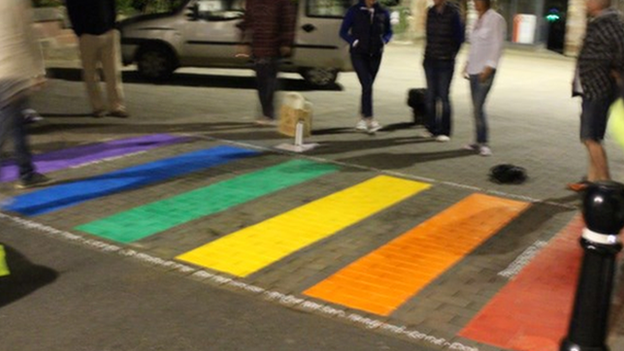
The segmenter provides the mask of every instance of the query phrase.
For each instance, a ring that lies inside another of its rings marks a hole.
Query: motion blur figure
[[[9,136],[13,138],[15,145],[15,156],[19,171],[20,182],[16,185],[20,189],[40,185],[49,182],[49,178],[36,172],[34,167],[25,129],[22,111],[26,109],[26,99],[31,92],[42,86],[45,81],[45,71],[40,49],[32,31],[31,11],[29,1],[17,0],[1,0],[0,5],[0,150]]]

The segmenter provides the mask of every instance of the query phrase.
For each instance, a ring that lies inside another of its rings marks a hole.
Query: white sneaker
[[[261,117],[255,120],[255,124],[261,126],[274,126],[276,125],[276,121],[274,119],[267,117]]]
[[[436,141],[441,142],[448,142],[450,141],[450,137],[445,135],[439,135],[436,137]]]
[[[355,127],[355,130],[358,131],[363,131],[361,132],[367,131],[368,127],[367,129],[366,121],[363,119],[362,119],[358,121]]]
[[[471,144],[467,144],[463,146],[463,149],[473,151],[479,151],[480,147],[479,144],[475,143]]]
[[[479,154],[482,156],[491,156],[492,154],[492,153],[491,149],[487,146],[481,146],[479,150]]]
[[[435,136],[427,130],[426,129],[422,131],[419,134],[420,137],[425,138],[431,138]]]
[[[382,127],[377,121],[373,120],[368,123],[367,124],[367,132],[370,134],[374,133],[382,128]]]

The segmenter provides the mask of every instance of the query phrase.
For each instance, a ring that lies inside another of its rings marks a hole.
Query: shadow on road
[[[123,71],[123,81],[126,83],[151,84],[163,86],[207,87],[256,90],[256,82],[255,77],[249,77],[218,75],[214,74],[174,73],[171,78],[166,81],[160,82],[152,82],[147,80],[140,76],[138,72],[134,71]],[[326,87],[319,87],[313,86],[307,83],[302,79],[280,78],[278,83],[280,90],[295,91],[340,91],[344,90],[342,86],[336,83],[330,85]],[[50,78],[72,81],[82,81],[82,73],[81,69],[71,68],[49,68],[48,73]]]
[[[0,277],[0,307],[10,304],[28,295],[42,287],[55,281],[58,276],[57,272],[47,267],[33,264],[22,254],[8,245],[2,245],[4,249],[6,262],[10,274],[5,276]]]

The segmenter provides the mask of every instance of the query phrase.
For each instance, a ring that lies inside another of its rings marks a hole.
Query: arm
[[[501,17],[497,16],[492,24],[492,38],[493,44],[488,53],[485,68],[481,74],[480,78],[482,82],[488,79],[493,72],[497,67],[501,56],[504,44],[504,39],[506,32],[505,26],[506,26],[504,19]]]
[[[354,11],[352,6],[347,12],[343,20],[340,30],[339,34],[341,38],[347,42],[352,46],[355,39],[351,34],[350,31],[353,24],[354,18]]]
[[[391,39],[393,35],[392,27],[390,21],[390,14],[387,10],[383,10],[385,11],[385,16],[384,27],[385,31],[383,35],[383,40],[386,45]]]
[[[454,16],[453,19],[453,35],[455,42],[456,46],[455,53],[459,52],[460,48],[463,43],[465,39],[465,31],[464,26],[461,19],[459,11],[457,11]]]

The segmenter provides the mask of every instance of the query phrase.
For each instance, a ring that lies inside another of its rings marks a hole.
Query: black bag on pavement
[[[490,180],[496,183],[503,184],[519,184],[524,182],[528,177],[526,171],[523,167],[516,166],[512,164],[500,164],[491,168],[489,176]]]
[[[419,125],[423,125],[426,114],[425,95],[426,97],[427,89],[425,88],[416,88],[408,90],[408,98],[407,102],[408,106],[412,108],[413,114],[414,124]]]

